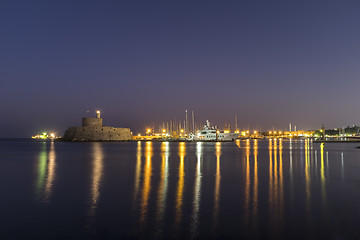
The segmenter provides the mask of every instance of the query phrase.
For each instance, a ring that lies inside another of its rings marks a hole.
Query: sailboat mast
[[[237,120],[237,114],[235,114],[235,130],[238,131]]]

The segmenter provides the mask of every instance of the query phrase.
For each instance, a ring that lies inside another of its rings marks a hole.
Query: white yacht
[[[233,133],[221,132],[216,128],[213,126],[211,126],[209,121],[207,120],[206,119],[206,124],[203,128],[203,130],[196,132],[198,133],[194,136],[194,140],[205,141],[233,141],[240,136],[239,135],[238,133]]]

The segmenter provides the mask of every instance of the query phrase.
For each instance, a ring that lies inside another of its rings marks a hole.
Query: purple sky
[[[275,128],[286,129],[290,121],[299,128],[320,128],[322,123],[328,128],[359,124],[360,74],[360,1],[126,1],[35,1],[8,1],[0,3],[0,77],[1,81],[0,96],[1,118],[0,137],[27,137],[45,129],[55,129],[61,136],[67,127],[81,125],[81,117],[89,115],[85,111],[100,109],[106,125],[129,127],[136,133],[157,122],[185,118],[184,109],[194,110],[198,121],[208,119],[222,127],[225,120],[234,121],[234,115],[238,114],[238,126],[254,128],[258,125],[264,130]]]

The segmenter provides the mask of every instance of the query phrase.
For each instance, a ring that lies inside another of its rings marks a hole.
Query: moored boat
[[[206,121],[206,125],[204,125],[203,129],[197,132],[193,137],[194,140],[197,141],[233,141],[237,138],[239,138],[239,133],[232,133],[218,130],[217,127],[211,126],[210,122],[207,119]]]

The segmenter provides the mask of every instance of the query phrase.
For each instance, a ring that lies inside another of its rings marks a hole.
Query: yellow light
[[[274,131],[274,134],[276,134],[276,131]]]
[[[218,129],[216,133],[219,134],[220,133]]]
[[[51,138],[55,138],[55,134],[53,133],[50,134]]]
[[[225,130],[224,133],[229,133],[229,131],[227,130]]]
[[[283,132],[279,131],[279,135],[280,134]]]
[[[246,133],[249,133],[249,131],[246,131]]]
[[[181,129],[181,133],[185,132],[183,131],[185,130]]]
[[[166,129],[165,129],[162,130],[164,134],[166,131]]]
[[[96,111],[97,114],[101,113],[99,112],[101,111]]]
[[[151,131],[151,129],[147,129],[147,132],[150,133]]]
[[[43,132],[43,135],[47,135],[47,133],[45,132]]]
[[[257,131],[254,131],[254,134],[257,134]]]
[[[269,135],[270,134],[273,132],[269,131]]]
[[[141,135],[142,134],[138,134],[139,138]]]

